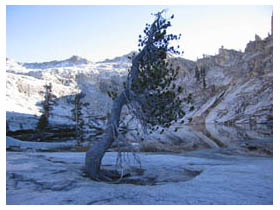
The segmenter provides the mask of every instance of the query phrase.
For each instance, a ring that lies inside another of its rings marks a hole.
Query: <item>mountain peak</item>
[[[69,58],[64,60],[60,60],[60,61],[55,60],[47,62],[33,63],[24,63],[23,66],[27,68],[36,69],[44,69],[58,67],[68,67],[80,65],[92,63],[86,59],[76,55],[74,55]]]
[[[68,61],[72,63],[73,64],[79,64],[77,65],[82,64],[87,64],[90,62],[88,60],[79,56],[75,55],[72,56],[68,59],[64,61]]]
[[[131,62],[131,58],[134,57],[132,56],[137,54],[137,52],[136,51],[132,51],[127,54],[120,56],[110,59],[106,59],[102,61],[96,62],[99,63],[116,63],[114,62],[118,63],[120,62],[129,63]]]

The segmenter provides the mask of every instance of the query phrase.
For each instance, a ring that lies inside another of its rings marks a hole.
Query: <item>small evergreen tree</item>
[[[40,130],[44,130],[48,125],[48,120],[45,114],[43,113],[40,117],[40,118],[37,125],[37,129]]]
[[[200,75],[199,68],[196,64],[195,71],[195,77],[197,82],[201,81],[200,80]]]
[[[203,80],[203,87],[205,90],[206,86],[206,78],[205,80],[206,76],[206,67],[204,66],[202,66],[201,71],[201,76]]]
[[[87,107],[89,104],[90,103],[85,103],[80,100],[86,96],[86,95],[82,93],[78,93],[80,94],[76,94],[74,100],[71,102],[74,104],[74,108],[71,110],[72,114],[72,118],[74,122],[75,120],[75,133],[78,145],[79,144],[83,141],[83,132],[85,124],[83,117],[83,115],[82,111],[83,107]]]
[[[37,125],[37,129],[39,130],[43,130],[47,128],[49,124],[48,120],[50,115],[50,111],[54,108],[52,106],[56,104],[56,102],[54,101],[56,98],[56,97],[52,92],[52,85],[50,82],[49,85],[45,85],[44,87],[45,89],[45,93],[44,100],[42,104],[43,109],[42,110],[42,114]]]

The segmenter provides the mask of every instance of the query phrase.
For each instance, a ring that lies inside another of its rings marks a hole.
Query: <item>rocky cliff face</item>
[[[221,48],[218,55],[205,57],[199,60],[191,66],[185,69],[184,74],[187,76],[181,76],[179,80],[182,85],[185,89],[186,94],[191,94],[193,99],[191,104],[186,107],[187,119],[191,119],[191,124],[202,123],[225,123],[229,124],[248,123],[272,123],[273,117],[272,113],[273,105],[272,91],[273,77],[273,63],[272,59],[273,43],[272,35],[263,40],[258,39],[249,43],[246,48],[244,53],[236,51]],[[203,84],[202,76],[198,79],[195,68],[196,64],[205,69],[205,87]],[[189,108],[193,105],[193,109]]]

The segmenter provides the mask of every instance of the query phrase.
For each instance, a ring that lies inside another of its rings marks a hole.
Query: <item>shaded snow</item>
[[[55,142],[56,143],[44,142],[30,142],[18,140],[14,138],[6,136],[6,149],[13,149],[19,151],[24,151],[28,150],[37,151],[58,151],[63,149],[65,150],[73,148],[76,144],[76,141],[64,142],[59,143]]]

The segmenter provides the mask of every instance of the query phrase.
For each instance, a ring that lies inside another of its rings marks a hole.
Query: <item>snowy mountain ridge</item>
[[[70,67],[82,65],[86,65],[92,63],[92,62],[84,58],[74,55],[73,56],[67,59],[59,61],[56,60],[47,62],[35,63],[22,63],[23,66],[30,69],[43,69],[59,67]]]

